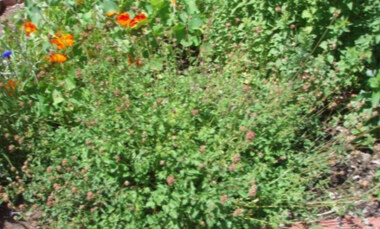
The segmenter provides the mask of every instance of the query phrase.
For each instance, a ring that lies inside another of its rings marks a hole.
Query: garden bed
[[[2,55],[0,86],[0,151],[0,201],[3,213],[0,222],[9,227],[18,225],[9,223],[11,214],[20,211],[32,228],[37,223],[54,228],[98,227],[107,228],[118,225],[122,228],[153,228],[163,224],[169,228],[275,228],[301,222],[306,225],[335,218],[354,221],[379,217],[379,172],[380,162],[379,123],[380,79],[378,55],[377,18],[380,2],[372,0],[357,8],[355,1],[348,5],[327,1],[314,5],[305,0],[299,2],[285,1],[277,6],[267,2],[205,1],[201,4],[194,0],[184,2],[159,0],[145,1],[54,1],[37,0],[25,3],[27,10],[16,17],[0,40]],[[0,18],[7,20],[21,5],[8,9]]]

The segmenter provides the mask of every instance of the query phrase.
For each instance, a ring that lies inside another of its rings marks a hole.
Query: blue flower
[[[4,52],[3,51],[2,57],[4,58],[8,58],[12,55],[12,51],[8,50]]]

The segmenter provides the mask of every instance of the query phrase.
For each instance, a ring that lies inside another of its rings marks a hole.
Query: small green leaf
[[[192,30],[199,30],[201,25],[203,24],[203,20],[198,16],[195,16],[190,20],[189,25],[189,29]]]
[[[67,78],[65,81],[65,89],[70,90],[71,90],[75,89],[76,85],[74,80],[70,78]]]
[[[151,4],[154,8],[161,8],[163,6],[164,2],[164,0],[151,0]],[[158,9],[154,9],[156,10]]]
[[[193,14],[199,12],[197,5],[196,6],[196,1],[194,0],[188,0],[184,2],[186,6],[187,11],[189,14]]]
[[[173,28],[174,35],[178,41],[183,41],[181,40],[185,39],[186,33],[186,28],[182,25],[177,25],[173,27]]]
[[[373,93],[372,95],[371,102],[373,107],[377,107],[375,106],[379,105],[380,101],[380,92],[376,92],[378,93]]]
[[[42,19],[41,12],[40,8],[36,7],[31,7],[27,12],[28,16],[30,17],[32,22],[37,25],[39,25],[39,23],[41,20]]]
[[[52,94],[53,98],[53,105],[56,105],[63,102],[64,101],[64,97],[63,99],[61,92],[57,91],[59,90],[54,90]]]
[[[117,11],[118,7],[116,3],[114,1],[110,0],[105,0],[102,5],[104,12],[106,12]]]

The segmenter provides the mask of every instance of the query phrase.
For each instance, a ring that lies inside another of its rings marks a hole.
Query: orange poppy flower
[[[123,13],[121,14],[117,17],[117,21],[120,25],[125,27],[129,26],[131,19],[130,20],[130,15],[127,13]]]
[[[140,22],[147,19],[147,16],[143,13],[139,13],[141,14],[136,15],[131,21],[129,25],[130,27],[134,27],[135,26]]]
[[[117,21],[119,24],[125,27],[133,27],[137,25],[140,22],[147,19],[147,16],[143,13],[141,13],[137,15],[132,19],[131,19],[129,14],[127,13],[123,13],[118,16]]]
[[[106,13],[107,18],[108,17],[111,17],[118,14],[118,12],[116,11],[110,11]]]
[[[61,31],[57,31],[55,37],[56,35],[55,39],[52,40],[51,43],[57,45],[57,48],[61,50],[66,49],[68,47],[73,45],[74,43],[74,39],[73,35],[69,34],[62,34],[62,32]]]
[[[17,80],[8,80],[8,82],[4,85],[6,89],[8,92],[9,96],[13,96],[12,92],[16,90],[16,86]]]
[[[47,56],[46,59],[50,60],[49,61],[49,62],[54,63],[62,63],[66,61],[67,60],[67,56],[66,55],[57,53],[53,53],[53,54]]]
[[[132,19],[129,24],[128,26],[131,27],[133,27],[137,25],[139,23],[134,19]]]
[[[28,36],[32,33],[36,32],[37,31],[37,27],[31,22],[25,22],[27,23],[23,23],[23,25],[26,35]]]
[[[138,22],[148,19],[147,18],[147,16],[143,13],[141,13],[137,15],[133,18],[137,21]]]

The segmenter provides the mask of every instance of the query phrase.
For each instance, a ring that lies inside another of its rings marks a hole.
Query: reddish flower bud
[[[88,172],[88,168],[85,168],[81,170],[82,175],[83,174],[86,174]]]
[[[92,200],[95,196],[96,195],[92,192],[87,192],[86,197],[87,200]]]
[[[14,146],[16,145],[9,145],[8,148],[9,151],[14,151],[16,147]]]
[[[114,95],[118,97],[119,95],[120,97],[120,91],[121,90],[117,89],[114,91]]]
[[[246,142],[252,142],[254,139],[256,135],[255,132],[251,131],[247,132],[247,133],[245,137],[246,138]]]
[[[232,159],[234,163],[237,163],[241,161],[241,156],[239,154],[235,154]]]
[[[82,73],[80,69],[76,69],[76,77],[79,79],[83,78],[82,77]]]
[[[225,204],[228,200],[228,196],[226,195],[222,195],[220,198],[220,202],[221,204]]]
[[[50,173],[53,171],[53,170],[51,166],[50,166],[45,170]]]
[[[282,9],[282,7],[280,6],[276,6],[275,10],[277,13],[281,13]]]
[[[63,165],[61,166],[67,166],[68,162],[68,160],[67,159],[63,159],[61,164]]]
[[[244,210],[243,212],[243,209],[236,209],[233,213],[233,217],[237,217],[243,214]]]
[[[54,183],[53,186],[54,190],[57,191],[60,189],[60,185],[56,183]]]
[[[77,194],[78,192],[77,188],[76,187],[72,187],[71,190],[72,192]]]
[[[249,191],[249,196],[252,197],[256,196],[257,192],[257,186],[256,185],[252,185]]]
[[[166,181],[169,186],[170,186],[176,181],[174,177],[170,175],[170,176],[167,177]]]
[[[251,87],[248,85],[243,85],[243,92],[247,92],[251,90]]]
[[[56,172],[61,172],[62,171],[62,167],[61,166],[57,166],[56,170],[58,171]]]

